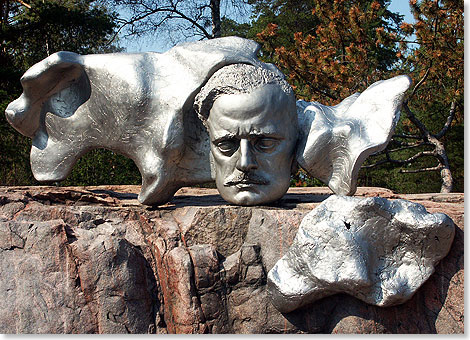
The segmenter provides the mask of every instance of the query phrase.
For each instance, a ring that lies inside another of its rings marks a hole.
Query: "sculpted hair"
[[[273,84],[277,85],[288,95],[293,95],[292,87],[287,83],[283,77],[268,69],[247,64],[233,64],[224,67],[215,72],[212,76],[202,88],[195,98],[194,104],[194,108],[200,119],[204,122],[208,119],[211,108],[216,99],[223,94],[232,94],[249,93],[261,86],[269,84]]]

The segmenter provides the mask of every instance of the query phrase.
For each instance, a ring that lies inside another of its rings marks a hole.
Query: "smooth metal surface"
[[[296,157],[298,164],[312,176],[321,180],[336,194],[343,195],[353,195],[357,187],[357,177],[361,166],[365,159],[372,154],[383,150],[391,139],[395,127],[400,117],[400,109],[404,94],[411,84],[411,79],[407,76],[398,76],[390,79],[374,83],[363,92],[352,95],[337,105],[332,107],[322,105],[316,102],[297,101],[301,137],[298,145]]]
[[[280,312],[289,312],[327,296],[338,293],[347,293],[367,303],[382,306],[390,306],[400,304],[408,300],[431,275],[437,262],[448,254],[455,234],[455,227],[452,221],[447,215],[440,213],[429,214],[422,205],[404,200],[389,201],[383,198],[359,198],[333,195],[304,217],[292,245],[287,252],[268,273],[268,289],[274,305]]]
[[[245,205],[264,204],[278,199],[287,191],[289,174],[295,160],[312,175],[327,183],[334,192],[340,194],[354,194],[358,169],[368,155],[385,147],[396,123],[403,93],[409,87],[409,77],[403,76],[374,84],[361,95],[353,95],[337,106],[333,107],[299,101],[296,106],[290,86],[284,82],[282,73],[272,65],[260,62],[256,57],[260,46],[252,41],[235,37],[228,37],[179,45],[164,53],[81,55],[70,52],[59,52],[31,67],[21,79],[24,93],[6,108],[6,119],[21,133],[32,138],[31,165],[35,178],[40,181],[59,181],[66,178],[79,157],[95,148],[106,148],[131,158],[136,164],[142,176],[142,189],[138,200],[144,204],[153,205],[167,203],[179,188],[215,180],[222,196],[229,202]],[[233,135],[240,145],[232,158],[220,154],[220,147],[216,148],[201,120],[207,120],[207,127],[214,137],[221,129]],[[214,78],[228,83],[218,95],[211,91],[216,81],[209,81],[214,73],[233,64],[238,65],[233,72]],[[200,91],[201,107],[196,100],[196,109],[204,112],[199,118],[193,106],[195,97]],[[244,65],[253,65],[255,77],[248,77]],[[223,117],[233,119],[227,126]],[[273,150],[269,150],[268,144],[277,144]],[[247,119],[252,122],[242,127]],[[237,163],[250,163],[237,167]]]

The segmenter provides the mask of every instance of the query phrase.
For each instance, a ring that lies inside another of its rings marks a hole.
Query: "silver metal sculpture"
[[[325,106],[315,102],[311,103],[303,101],[297,102],[300,131],[302,135],[299,141],[296,158],[300,166],[310,174],[326,183],[335,194],[346,195],[353,195],[357,187],[357,175],[364,160],[373,153],[381,151],[386,147],[392,135],[400,116],[400,109],[404,94],[410,85],[410,78],[406,76],[398,76],[388,80],[380,81],[373,84],[363,92],[354,94],[347,98],[338,105],[331,107]]]
[[[229,202],[244,205],[264,204],[280,198],[287,190],[290,171],[296,168],[296,162],[310,174],[326,182],[335,193],[352,195],[355,191],[358,168],[366,157],[386,146],[398,118],[402,97],[411,82],[407,76],[400,76],[373,85],[361,94],[356,94],[334,107],[300,101],[296,104],[290,87],[283,79],[282,73],[272,65],[260,62],[256,57],[259,47],[255,42],[237,37],[229,37],[179,45],[164,53],[81,55],[69,52],[56,53],[30,68],[21,79],[24,93],[6,108],[6,118],[19,132],[32,138],[31,165],[35,178],[40,181],[59,181],[65,179],[80,156],[95,148],[106,148],[131,158],[137,164],[142,176],[142,189],[138,199],[141,203],[150,205],[167,203],[180,187],[216,180],[221,195]],[[210,132],[210,137],[196,110]],[[220,139],[222,131],[228,138]],[[253,77],[247,78],[247,73],[253,73]]]
[[[138,198],[142,204],[155,205],[167,203],[179,188],[214,180],[221,195],[228,202],[241,205],[265,204],[281,198],[288,189],[291,173],[299,166],[328,185],[335,194],[352,195],[356,190],[356,179],[360,166],[369,155],[386,148],[397,122],[404,93],[410,85],[410,77],[400,76],[373,84],[361,94],[356,93],[334,107],[294,100],[293,91],[278,68],[257,60],[258,44],[242,38],[228,37],[201,42],[182,44],[164,53],[81,55],[69,52],[59,52],[31,67],[22,78],[23,94],[6,108],[6,119],[21,133],[32,138],[31,165],[35,178],[40,181],[59,181],[65,179],[80,156],[95,148],[106,148],[131,158],[137,165],[142,176],[142,188]],[[347,292],[369,303],[386,306],[403,302],[432,274],[435,263],[448,252],[454,233],[452,221],[443,214],[428,214],[422,206],[403,201],[390,202],[379,198],[360,199],[332,196],[303,220],[293,246],[268,274],[268,285],[275,305],[281,312],[288,312],[322,297],[339,292]]]
[[[242,205],[254,205],[275,201],[284,195],[290,184],[291,169],[293,164],[298,129],[294,95],[292,89],[282,76],[270,70],[245,64],[236,64],[222,68],[214,74],[196,97],[195,107],[209,131],[212,154],[216,171],[215,176],[217,188],[222,197],[229,202]]]
[[[385,307],[400,304],[409,299],[434,271],[435,264],[449,253],[455,232],[454,222],[446,215],[441,213],[429,214],[422,205],[404,200],[390,201],[380,197],[360,198],[333,195],[304,217],[292,245],[287,252],[268,273],[268,289],[274,305],[282,312],[289,312],[327,296],[338,293],[347,293],[367,303]]]

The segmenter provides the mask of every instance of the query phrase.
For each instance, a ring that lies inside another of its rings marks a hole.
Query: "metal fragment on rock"
[[[389,200],[377,197],[369,198],[360,198],[340,196],[331,196],[306,216],[302,221],[296,236],[290,248],[268,273],[268,289],[275,307],[282,312],[289,312],[327,296],[339,293],[347,293],[367,303],[380,306],[390,306],[400,304],[408,300],[431,275],[437,262],[448,254],[454,237],[455,229],[453,222],[447,215],[440,213],[428,213],[422,205],[404,200]]]

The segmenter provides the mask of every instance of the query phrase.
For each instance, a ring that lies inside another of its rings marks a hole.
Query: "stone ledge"
[[[332,193],[326,188],[291,188],[281,201],[268,206],[254,207],[232,206],[223,201],[215,189],[182,188],[171,202],[155,209],[139,205],[136,198],[141,186],[43,187],[0,187],[0,269],[5,280],[0,280],[0,333],[311,333],[464,333],[464,286],[463,257],[464,193],[399,195],[383,188],[359,188],[356,196],[379,196],[390,199],[403,198],[422,204],[431,212],[444,212],[453,219],[457,227],[454,243],[448,256],[442,260],[431,277],[408,302],[400,306],[383,308],[368,305],[352,297],[340,294],[323,299],[298,311],[282,314],[273,307],[266,295],[266,273],[290,246],[302,217]]]

